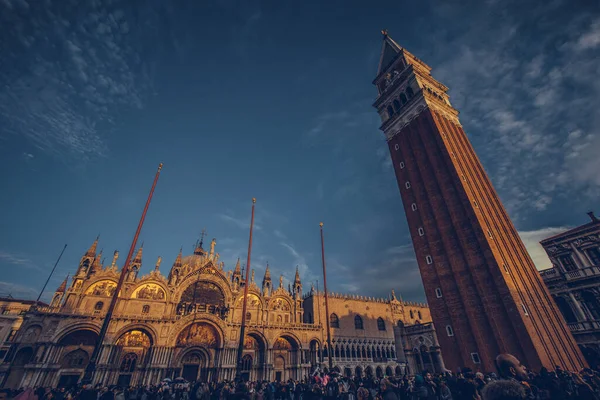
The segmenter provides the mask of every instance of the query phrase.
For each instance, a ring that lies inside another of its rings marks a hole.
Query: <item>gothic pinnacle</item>
[[[87,257],[93,257],[96,255],[97,247],[100,235],[98,235],[91,246],[90,247],[87,251],[86,254]]]

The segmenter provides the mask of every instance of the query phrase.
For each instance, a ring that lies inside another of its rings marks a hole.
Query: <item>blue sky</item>
[[[163,256],[162,270],[166,275],[181,245],[190,254],[202,228],[217,239],[217,250],[228,268],[246,255],[251,198],[258,198],[252,264],[260,280],[268,261],[274,275],[291,279],[298,264],[306,291],[321,274],[318,221],[324,220],[330,290],[385,297],[393,287],[406,299],[423,300],[424,296],[384,138],[372,103],[377,93],[371,83],[376,71],[381,43],[380,29],[387,28],[394,39],[432,67],[434,76],[446,85],[463,124],[493,182],[540,269],[550,265],[536,244],[540,239],[586,221],[585,211],[599,207],[600,95],[600,10],[597,2],[559,0],[547,2],[509,1],[382,2],[338,1],[229,1],[181,2],[149,1],[0,0],[0,222],[0,293],[35,298],[64,243],[69,245],[44,298],[72,271],[98,233],[108,265],[113,251],[119,248],[123,262],[159,161],[165,164],[142,234],[144,249],[143,274],[151,271],[158,256]]]

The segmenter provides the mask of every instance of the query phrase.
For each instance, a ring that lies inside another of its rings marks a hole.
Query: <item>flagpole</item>
[[[116,287],[111,299],[110,305],[104,318],[102,326],[90,360],[86,367],[84,375],[82,379],[82,383],[91,383],[102,347],[118,298],[122,286],[128,271],[130,262],[136,247],[139,236],[159,177],[163,164],[160,163],[157,171],[137,228],[128,254],[124,264]]]
[[[252,204],[251,219],[249,241],[245,276],[245,280],[242,313],[240,335],[238,347],[236,369],[235,382],[241,382],[242,357],[245,334],[248,289],[249,283],[249,277],[251,257],[252,243],[252,236],[254,219],[254,215],[256,199],[252,198]]]
[[[67,246],[67,244],[65,244],[61,252],[52,269],[43,287],[40,292],[36,301],[36,307],[39,302],[42,295],[54,272]]]
[[[328,348],[328,356],[329,372],[332,372],[333,368],[332,355],[331,337],[330,328],[330,322],[328,302],[328,297],[326,275],[326,266],[324,248],[324,244],[323,223],[321,222],[319,223],[320,229],[321,242],[322,254],[322,260],[323,272],[324,280],[323,278],[325,304],[326,318],[325,317],[326,323],[327,340]]]

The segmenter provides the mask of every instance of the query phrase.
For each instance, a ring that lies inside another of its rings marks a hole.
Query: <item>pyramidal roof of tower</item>
[[[382,50],[381,49],[380,59],[377,72],[377,75],[379,75],[386,70],[389,65],[394,61],[398,54],[402,51],[402,47],[397,44],[386,32],[383,37]]]
[[[381,76],[396,59],[401,54],[403,55],[406,62],[408,64],[414,65],[421,69],[425,69],[427,71],[431,71],[430,67],[411,53],[401,46],[390,37],[384,29],[383,34],[382,48],[377,73],[377,77],[374,82]]]

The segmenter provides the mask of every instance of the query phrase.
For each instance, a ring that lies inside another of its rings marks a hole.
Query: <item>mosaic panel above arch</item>
[[[201,322],[197,322],[189,325],[181,331],[177,338],[176,345],[181,346],[198,345],[210,348],[217,348],[219,345],[219,334],[213,326],[207,323]]]
[[[148,334],[140,330],[133,329],[125,333],[117,340],[116,344],[120,346],[127,347],[144,347],[146,348],[151,346],[151,340]]]
[[[262,309],[262,302],[261,300],[256,294],[252,293],[248,293],[247,298],[247,306],[248,308],[257,309]],[[243,304],[243,296],[242,296],[237,300],[236,305],[237,307],[241,307]]]
[[[284,298],[275,298],[270,301],[269,305],[269,309],[275,311],[290,311],[291,309],[291,305],[288,301],[283,299]]]
[[[165,300],[166,294],[164,290],[161,286],[157,284],[150,283],[142,285],[136,289],[132,295],[132,298],[154,300]]]
[[[110,280],[103,280],[93,284],[87,289],[85,293],[86,295],[103,296],[109,297],[113,295],[116,289],[117,285],[116,283]]]

